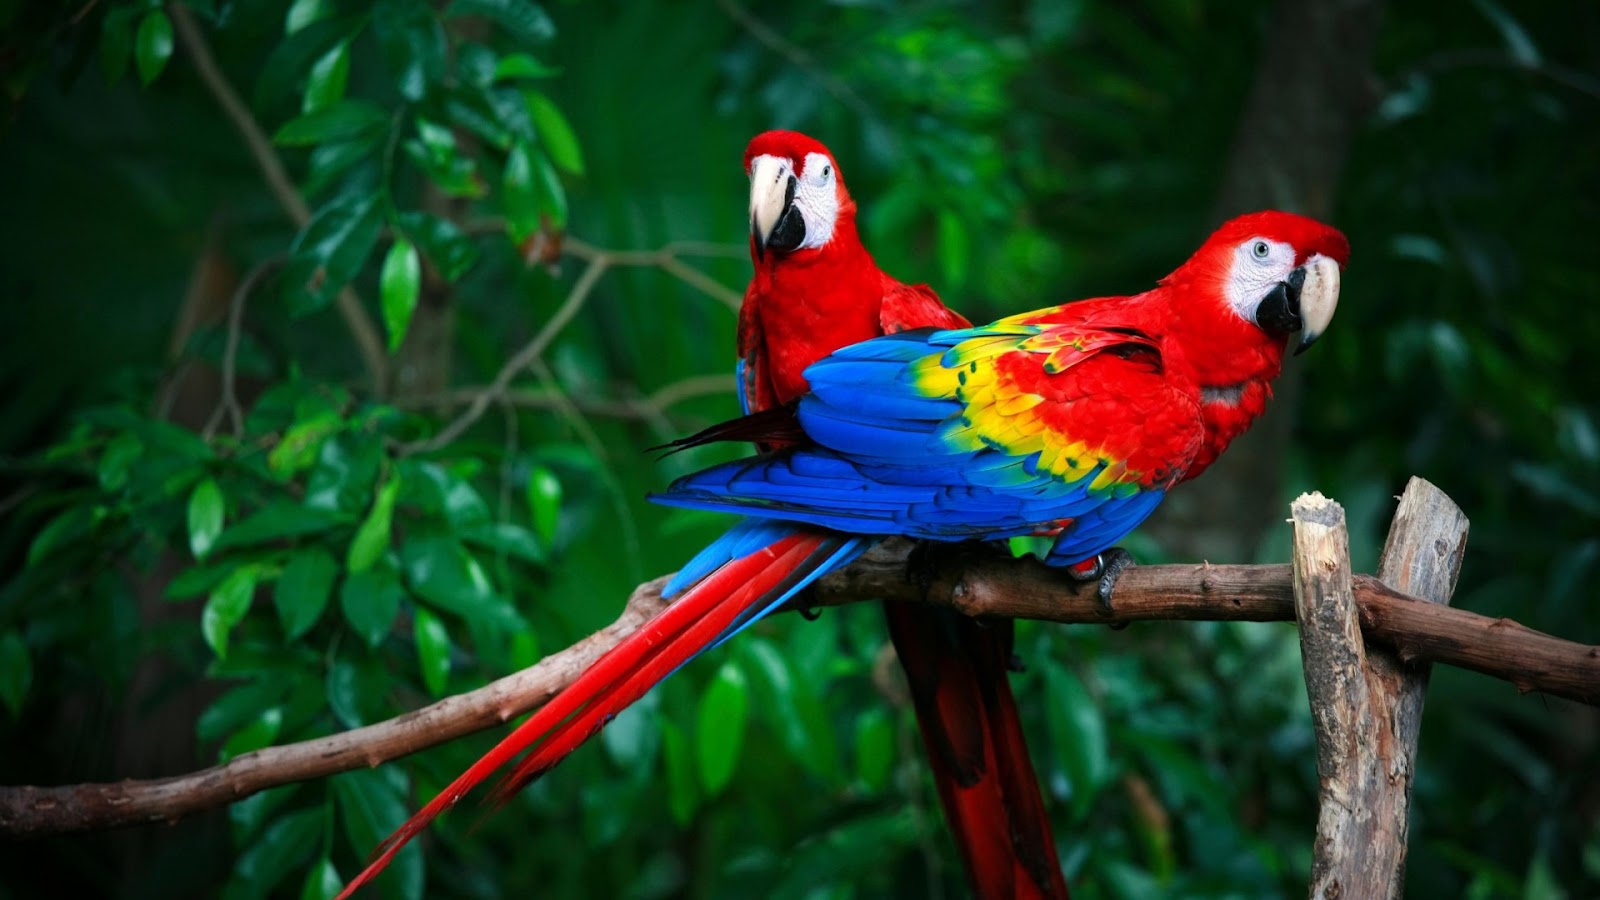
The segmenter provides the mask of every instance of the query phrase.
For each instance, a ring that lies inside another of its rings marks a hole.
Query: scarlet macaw
[[[346,888],[345,896],[376,874],[405,842],[479,781],[543,737],[499,787],[502,798],[542,774],[675,668],[774,609],[818,577],[848,563],[885,534],[941,541],[1055,534],[1047,564],[1078,565],[1099,555],[1144,519],[1172,485],[1206,467],[1263,409],[1290,331],[1302,330],[1302,350],[1331,322],[1348,245],[1340,232],[1303,217],[1267,211],[1229,221],[1156,289],[1129,297],[1102,298],[1003,319],[987,327],[903,332],[848,346],[802,371],[809,388],[793,405],[771,407],[712,435],[750,437],[784,449],[687,476],[655,499],[672,505],[740,512],[750,516],[691,560],[667,588],[680,598],[601,659],[386,840],[377,859]],[[1017,880],[1016,891],[1042,893],[1047,887]]]

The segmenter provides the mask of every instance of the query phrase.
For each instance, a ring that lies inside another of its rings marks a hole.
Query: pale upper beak
[[[1299,312],[1302,322],[1301,339],[1295,353],[1300,354],[1319,338],[1331,322],[1337,306],[1340,290],[1341,269],[1335,260],[1316,253],[1301,268],[1306,274],[1300,290]]]
[[[757,258],[762,258],[766,250],[792,251],[806,239],[804,217],[794,203],[797,181],[789,160],[769,155],[761,155],[752,161],[750,176],[750,214],[751,232]]]
[[[1255,316],[1257,324],[1270,333],[1285,335],[1295,331],[1301,331],[1301,339],[1295,351],[1297,356],[1318,339],[1331,321],[1337,305],[1340,286],[1340,268],[1336,261],[1320,254],[1314,254],[1304,264],[1290,272],[1284,281],[1277,283],[1258,305]]]

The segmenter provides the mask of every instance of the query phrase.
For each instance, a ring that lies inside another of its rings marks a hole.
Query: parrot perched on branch
[[[1263,410],[1290,331],[1302,330],[1301,350],[1330,322],[1348,247],[1339,232],[1308,219],[1283,213],[1261,213],[1228,222],[1157,288],[1139,295],[1088,301],[1012,317],[982,328],[919,328],[850,345],[793,374],[759,352],[772,338],[743,334],[741,371],[751,415],[680,443],[687,445],[723,438],[753,439],[778,450],[682,478],[655,500],[672,505],[739,512],[749,516],[687,564],[665,591],[679,598],[593,665],[383,843],[374,862],[345,889],[346,896],[377,873],[402,845],[484,778],[532,746],[496,791],[501,800],[539,776],[680,665],[771,611],[823,574],[845,565],[886,534],[940,541],[989,540],[1032,534],[1055,535],[1047,563],[1082,567],[1139,524],[1172,485],[1202,469]],[[799,250],[812,226],[799,180],[819,175],[795,162],[777,217],[755,212],[757,258],[791,244]],[[1021,870],[998,885],[973,872],[974,890],[984,896],[1049,896],[1063,893],[1051,844],[1043,880],[1015,854]],[[976,740],[968,733],[952,734],[945,758],[986,776],[990,749],[1026,762],[1019,731]],[[845,220],[849,199],[839,188],[829,234]],[[965,836],[995,845],[998,820]],[[790,203],[800,208],[800,224],[784,224]],[[779,385],[801,392],[786,404]]]

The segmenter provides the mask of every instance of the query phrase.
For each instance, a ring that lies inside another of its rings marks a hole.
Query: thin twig
[[[1520,59],[1506,51],[1493,49],[1462,49],[1437,53],[1426,58],[1405,72],[1396,81],[1403,82],[1411,77],[1424,74],[1438,74],[1462,68],[1500,68],[1545,78],[1594,99],[1600,99],[1600,80],[1582,71],[1546,61],[1531,61]]]
[[[658,593],[668,579],[664,575],[636,588],[618,622],[515,675],[384,722],[332,736],[246,753],[220,766],[168,779],[54,787],[0,787],[0,835],[31,836],[170,820],[235,801],[267,788],[372,766],[502,723],[547,701],[663,605]],[[955,549],[938,557],[926,590],[905,575],[908,544],[891,540],[847,568],[820,581],[812,599],[821,606],[878,599],[933,603],[974,615],[1104,624],[1157,620],[1281,621],[1295,618],[1290,566],[1170,565],[1130,568],[1119,581],[1115,609],[1106,614],[1091,585],[1071,581],[1031,560],[1012,560]],[[1458,665],[1512,682],[1520,691],[1538,691],[1600,706],[1600,649],[1562,640],[1505,619],[1492,619],[1400,594],[1368,575],[1357,575],[1351,584],[1368,640],[1397,649],[1402,659]]]
[[[231,297],[227,325],[227,333],[221,367],[221,382],[219,403],[202,430],[202,437],[209,443],[224,415],[228,416],[235,438],[244,433],[243,413],[236,392],[237,357],[241,336],[244,309],[251,295],[260,282],[283,265],[285,260],[282,256],[269,259],[257,265],[238,286]]]
[[[610,418],[656,422],[664,417],[670,408],[682,402],[703,396],[732,395],[736,388],[734,377],[730,374],[688,376],[641,398],[601,399],[590,397],[572,397],[556,388],[538,386],[528,387],[508,387],[503,394],[503,401],[519,408],[556,410],[561,406],[563,396],[586,415]],[[489,384],[457,388],[438,393],[424,394],[397,400],[397,404],[405,408],[456,407],[469,405],[490,388]]]
[[[181,2],[167,5],[177,39],[192,59],[196,72],[237,130],[261,171],[270,190],[298,230],[303,228],[311,221],[311,210],[289,177],[278,154],[255,118],[218,65],[202,32],[189,10]],[[388,360],[380,334],[353,291],[345,287],[338,296],[337,305],[372,380],[374,390],[381,394],[387,385]]]
[[[550,343],[585,304],[594,287],[609,265],[605,258],[593,260],[578,280],[562,305],[533,338],[505,363],[491,384],[475,398],[459,416],[431,438],[402,446],[398,451],[403,455],[434,451],[453,442],[483,415],[490,405],[502,399],[516,375],[540,357]]]
[[[597,465],[601,480],[612,503],[622,534],[629,576],[637,579],[643,575],[639,560],[641,550],[637,524],[634,520],[628,497],[612,468],[611,455],[592,425],[560,386],[554,374],[539,356],[529,362],[529,368],[549,386],[557,401],[556,409],[577,433]]]
[[[652,267],[659,268],[737,312],[742,302],[742,295],[682,261],[680,256],[733,256],[733,248],[729,245],[700,242],[671,242],[655,250],[633,251],[608,250],[595,247],[577,238],[568,235],[563,237],[562,246],[564,253],[590,262],[603,260],[613,267]],[[742,258],[747,251],[740,247],[736,254]]]
[[[876,117],[870,105],[845,82],[828,72],[804,49],[796,45],[734,0],[719,0],[719,5],[736,22],[743,27],[757,40],[788,60],[815,80],[837,99],[849,106],[863,119],[871,119]]]

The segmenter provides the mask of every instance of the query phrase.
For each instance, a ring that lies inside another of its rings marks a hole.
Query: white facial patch
[[[812,152],[805,158],[802,175],[798,175],[794,202],[801,212],[806,226],[806,235],[800,246],[801,250],[818,248],[831,241],[839,210],[839,201],[836,187],[837,175],[829,158],[823,154]]]
[[[1256,236],[1236,246],[1225,289],[1230,306],[1245,320],[1257,325],[1256,312],[1260,303],[1276,284],[1286,279],[1294,268],[1295,250],[1288,244]]]

